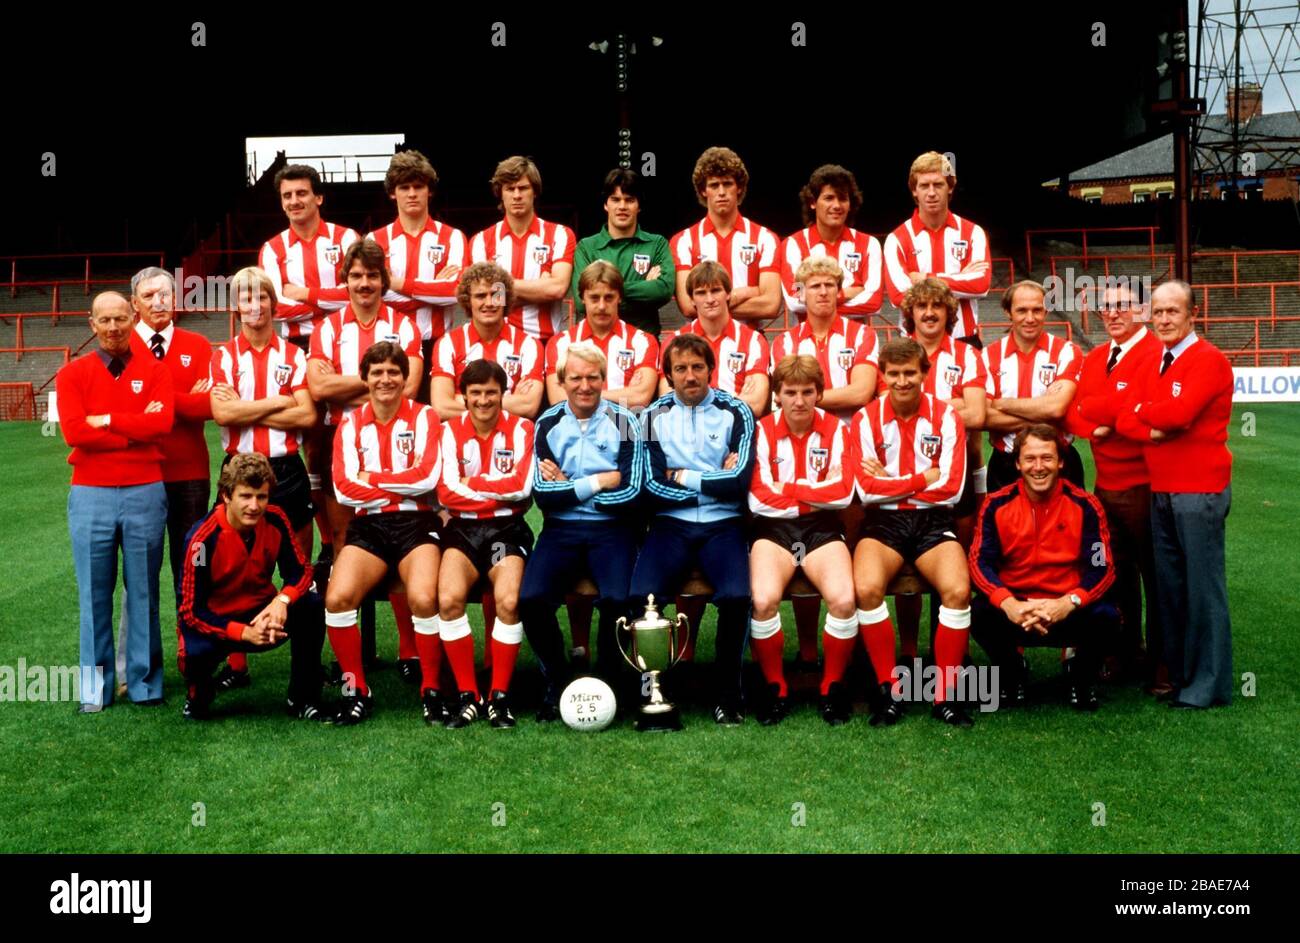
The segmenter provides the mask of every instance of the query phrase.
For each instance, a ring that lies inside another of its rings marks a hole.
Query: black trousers
[[[198,480],[163,482],[168,501],[167,527],[169,560],[173,578],[173,585],[179,585],[183,559],[185,535],[196,522],[207,516],[212,507],[209,502],[210,490],[210,481],[206,478]]]
[[[1075,671],[1083,678],[1089,680],[1095,678],[1104,654],[1111,649],[1120,627],[1119,612],[1113,604],[1104,599],[1076,610],[1064,620],[1051,626],[1046,634],[1028,631],[1011,622],[1000,608],[992,605],[986,597],[978,596],[972,600],[972,635],[1004,677],[1009,678],[1022,671],[1017,647],[1072,647],[1076,648]]]
[[[291,659],[288,697],[297,703],[316,703],[320,701],[322,684],[320,661],[325,635],[323,598],[319,594],[310,592],[288,607],[286,627]],[[214,694],[213,673],[230,652],[264,652],[270,649],[191,629],[181,619],[181,650],[177,653],[181,673],[190,688],[190,696],[202,702],[210,702]],[[226,616],[228,620],[249,623],[263,607]]]

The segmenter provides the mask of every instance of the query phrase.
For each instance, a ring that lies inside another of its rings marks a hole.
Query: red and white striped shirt
[[[605,389],[615,391],[625,388],[639,369],[649,367],[658,373],[660,367],[658,342],[654,337],[626,322],[616,319],[609,334],[603,340],[594,336],[586,319],[551,338],[546,349],[546,372],[548,376],[557,372],[560,357],[571,343],[585,341],[594,344],[605,356],[607,361]]]
[[[451,326],[459,278],[435,280],[442,271],[453,265],[463,271],[467,266],[467,239],[460,230],[429,217],[423,229],[416,236],[407,235],[399,220],[370,234],[370,238],[384,249],[392,278],[403,280],[403,292],[390,291],[385,299],[391,306],[414,320],[424,340],[441,338]]]
[[[346,280],[341,271],[342,255],[360,237],[353,229],[321,220],[315,237],[310,241],[302,241],[290,227],[266,242],[259,253],[259,266],[268,274],[275,286],[277,301],[275,320],[281,323],[282,335],[286,337],[306,337],[312,334],[319,321],[348,303]],[[282,290],[286,283],[307,288],[310,295],[308,303],[299,303],[283,297]]]
[[[965,429],[956,411],[930,394],[922,394],[923,398],[917,413],[905,421],[896,417],[889,396],[878,398],[859,411],[851,424],[850,436],[858,457],[874,457],[885,467],[886,475],[882,477],[866,475],[857,462],[855,469],[858,491],[864,502],[889,510],[908,510],[957,505],[965,485],[966,443]],[[939,469],[940,477],[933,485],[926,486],[924,473],[933,466]]]
[[[983,359],[976,348],[945,334],[938,351],[929,357],[931,366],[925,378],[923,390],[945,402],[954,399],[961,399],[967,386],[987,388],[987,375]]]
[[[992,281],[991,269],[963,274],[962,270],[972,263],[990,261],[988,240],[982,227],[950,212],[941,230],[930,230],[925,227],[917,210],[910,218],[899,226],[886,238],[884,249],[885,277],[891,303],[898,307],[911,283],[909,271],[936,277],[950,288],[959,301],[958,320],[953,332],[957,337],[978,336],[978,299],[987,295]]]
[[[1013,334],[1009,333],[997,342],[985,348],[982,353],[986,378],[986,390],[989,398],[1031,398],[1043,395],[1052,384],[1059,380],[1070,380],[1077,383],[1083,360],[1080,350],[1076,345],[1043,331],[1039,336],[1035,345],[1028,354],[1022,353],[1015,343]],[[1015,433],[990,433],[989,438],[994,447],[1009,454],[1013,449]]]
[[[430,511],[436,509],[436,489],[441,473],[440,453],[442,438],[442,426],[431,407],[404,398],[395,414],[386,424],[379,421],[369,401],[345,416],[334,439],[333,472],[334,489],[339,502],[355,508],[357,516],[400,511]],[[357,479],[361,472],[368,472],[369,484]]]
[[[253,348],[243,333],[213,350],[210,366],[210,377],[213,383],[225,383],[235,388],[243,401],[257,401],[276,395],[290,395],[307,388],[307,357],[300,348],[279,337],[272,337],[269,344],[260,352]],[[271,459],[298,454],[302,446],[301,430],[283,430],[260,424],[247,426],[221,426],[222,446],[228,454],[259,453]]]
[[[849,385],[853,368],[861,364],[877,367],[878,343],[875,331],[862,322],[850,320],[840,315],[832,321],[828,334],[821,343],[816,340],[811,323],[807,321],[777,337],[772,346],[771,364],[773,369],[787,356],[794,354],[814,356],[821,367],[827,390],[841,388]],[[835,411],[836,417],[843,423],[849,422],[857,409]]]
[[[841,315],[864,317],[879,310],[883,302],[882,249],[879,240],[870,234],[845,227],[838,242],[832,246],[822,241],[817,226],[813,225],[786,238],[781,245],[781,276],[786,306],[802,321],[806,316],[806,304],[796,291],[795,275],[803,261],[810,257],[831,257],[837,260],[845,275],[843,288],[861,287],[862,291],[851,299],[839,301],[837,312]]]
[[[732,232],[724,237],[717,232],[710,217],[706,215],[701,221],[675,235],[670,241],[670,249],[679,272],[688,271],[703,260],[720,262],[731,278],[733,287],[758,287],[760,274],[767,272],[779,272],[779,240],[771,230],[738,214]]]
[[[506,371],[507,387],[504,393],[512,392],[519,383],[528,379],[544,381],[543,347],[522,329],[508,324],[503,326],[501,332],[494,341],[483,341],[472,321],[452,330],[437,341],[431,358],[430,373],[433,377],[443,376],[451,379],[454,387],[458,387],[460,378],[468,363],[481,359],[497,362]]]
[[[847,428],[833,414],[815,408],[812,428],[800,439],[790,432],[781,409],[758,421],[755,451],[755,462],[749,497],[749,508],[754,514],[775,518],[796,518],[818,510],[843,509],[851,503],[854,491],[854,461]],[[776,482],[788,483],[782,494],[775,492]]]
[[[376,343],[383,341],[395,343],[411,358],[421,357],[420,336],[412,321],[385,305],[381,305],[375,320],[365,327],[358,319],[350,303],[343,310],[331,315],[322,322],[311,340],[311,358],[329,361],[338,374],[358,377],[360,360],[367,350]],[[339,421],[339,409],[331,403],[326,406],[325,424],[336,425]]]
[[[443,505],[455,516],[472,519],[485,519],[525,514],[531,500],[534,425],[530,420],[502,411],[494,430],[485,437],[478,436],[469,413],[444,423],[442,444],[443,472],[438,487],[438,496]],[[461,485],[462,477],[469,480]]]
[[[561,263],[573,264],[576,240],[572,230],[565,226],[535,217],[522,237],[515,237],[506,221],[501,221],[473,236],[470,248],[471,262],[494,262],[510,274],[513,279],[536,279],[550,275],[553,267]],[[565,299],[561,299],[549,304],[518,304],[509,311],[509,323],[524,330],[543,344],[564,327],[568,309]]]
[[[733,318],[729,318],[728,325],[716,340],[708,338],[701,320],[697,319],[691,321],[663,341],[665,348],[672,338],[684,333],[695,334],[705,339],[714,352],[715,364],[711,385],[715,388],[739,396],[749,376],[755,374],[766,375],[769,371],[769,347],[764,335]],[[661,363],[660,376],[663,376]]]

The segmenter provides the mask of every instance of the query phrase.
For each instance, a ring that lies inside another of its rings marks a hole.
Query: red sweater
[[[1126,353],[1109,376],[1105,372],[1111,349],[1110,343],[1095,347],[1084,360],[1076,392],[1065,418],[1065,429],[1074,435],[1090,439],[1096,466],[1096,487],[1111,490],[1123,490],[1148,484],[1150,480],[1144,456],[1144,445],[1119,433],[1116,424],[1130,388],[1137,379],[1157,370],[1164,347],[1148,328],[1146,335]],[[1099,439],[1093,437],[1098,426],[1109,426],[1111,434]]]
[[[1021,480],[990,495],[980,510],[969,556],[971,579],[996,607],[1013,595],[1018,599],[1053,598],[1076,593],[1087,607],[1105,595],[1115,578],[1107,519],[1096,497],[1061,478],[1052,494],[1041,503],[1026,497]]]
[[[190,393],[196,382],[208,378],[213,346],[204,336],[176,327],[163,363],[170,373],[173,381],[175,417],[171,433],[160,442],[163,454],[162,469],[163,480],[169,482],[207,480],[210,474],[210,464],[203,424],[212,417],[209,393]],[[134,329],[131,336],[133,356],[153,358],[152,352]]]
[[[1143,443],[1153,491],[1169,493],[1218,493],[1230,485],[1232,456],[1226,445],[1227,427],[1231,417],[1234,376],[1227,358],[1209,342],[1199,338],[1178,357],[1162,377],[1159,373],[1159,362],[1164,352],[1162,344],[1154,367],[1130,387],[1126,404],[1118,419],[1119,432]],[[1151,429],[1163,430],[1168,437],[1159,441],[1150,441]]]
[[[151,356],[134,353],[121,376],[115,380],[95,350],[63,367],[56,376],[57,406],[65,442],[74,449],[67,460],[74,468],[71,484],[94,486],[130,486],[161,481],[162,450],[157,444],[171,429],[174,411],[172,379],[165,366]],[[90,428],[85,421],[87,415],[110,415],[109,428]],[[144,413],[146,406],[155,399],[164,405],[160,412]]]

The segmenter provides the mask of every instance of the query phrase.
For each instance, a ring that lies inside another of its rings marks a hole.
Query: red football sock
[[[821,598],[814,596],[795,596],[792,600],[792,604],[798,640],[799,659],[814,664],[818,658],[818,621],[820,614]]]
[[[478,692],[478,687],[474,667],[474,643],[472,634],[468,630],[468,620],[463,616],[456,620],[441,622],[442,632],[441,637],[443,652],[453,671],[459,692]]]
[[[328,612],[326,618],[329,641],[345,677],[350,674],[354,680],[357,695],[369,695],[369,690],[365,678],[361,652],[361,639],[356,623],[355,609],[351,614],[352,623],[345,625],[329,625],[332,614]]]
[[[875,610],[867,611],[859,609],[857,614],[862,637],[877,678],[877,684],[892,683],[895,664],[895,649],[894,628],[886,606],[883,604]]]
[[[935,703],[940,704],[948,699],[947,684],[956,682],[956,671],[960,669],[967,653],[970,617],[970,609],[956,610],[940,607],[939,614],[939,623],[935,637],[935,665],[940,669],[943,682],[935,691]]]
[[[902,660],[909,665],[917,655],[919,644],[919,630],[922,601],[920,594],[902,594],[895,597],[896,609],[898,620],[898,641]]]
[[[823,640],[824,662],[820,693],[826,696],[832,684],[842,681],[856,648],[859,631],[856,615],[842,620],[835,618],[828,613]],[[893,637],[892,630],[887,629],[889,649],[892,655]],[[849,632],[853,632],[850,637],[841,637]]]
[[[776,633],[763,638],[755,637],[752,633],[754,626],[763,631],[764,624],[756,620],[751,622],[751,645],[754,659],[758,664],[766,682],[779,685],[779,696],[784,697],[788,695],[788,689],[783,670],[784,638],[778,617],[771,621],[776,621]]]
[[[442,664],[442,642],[439,634],[431,634],[415,633],[414,642],[420,664],[422,680],[421,691],[440,689],[440,675]]]
[[[399,643],[399,659],[404,660],[418,658],[417,648],[411,610],[408,605],[405,593],[394,592],[389,594],[388,599],[393,611],[398,633]]]
[[[519,649],[522,641],[523,631],[521,623],[508,624],[498,620],[493,628],[489,647],[493,652],[490,691],[509,691],[511,681]]]
[[[248,666],[247,655],[243,652],[230,652],[227,657],[227,661],[232,671],[239,672],[247,672]]]

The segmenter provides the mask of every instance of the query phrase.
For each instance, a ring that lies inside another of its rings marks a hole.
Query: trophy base
[[[680,714],[676,707],[655,712],[640,712],[634,728],[640,732],[660,732],[679,731],[683,729]]]

